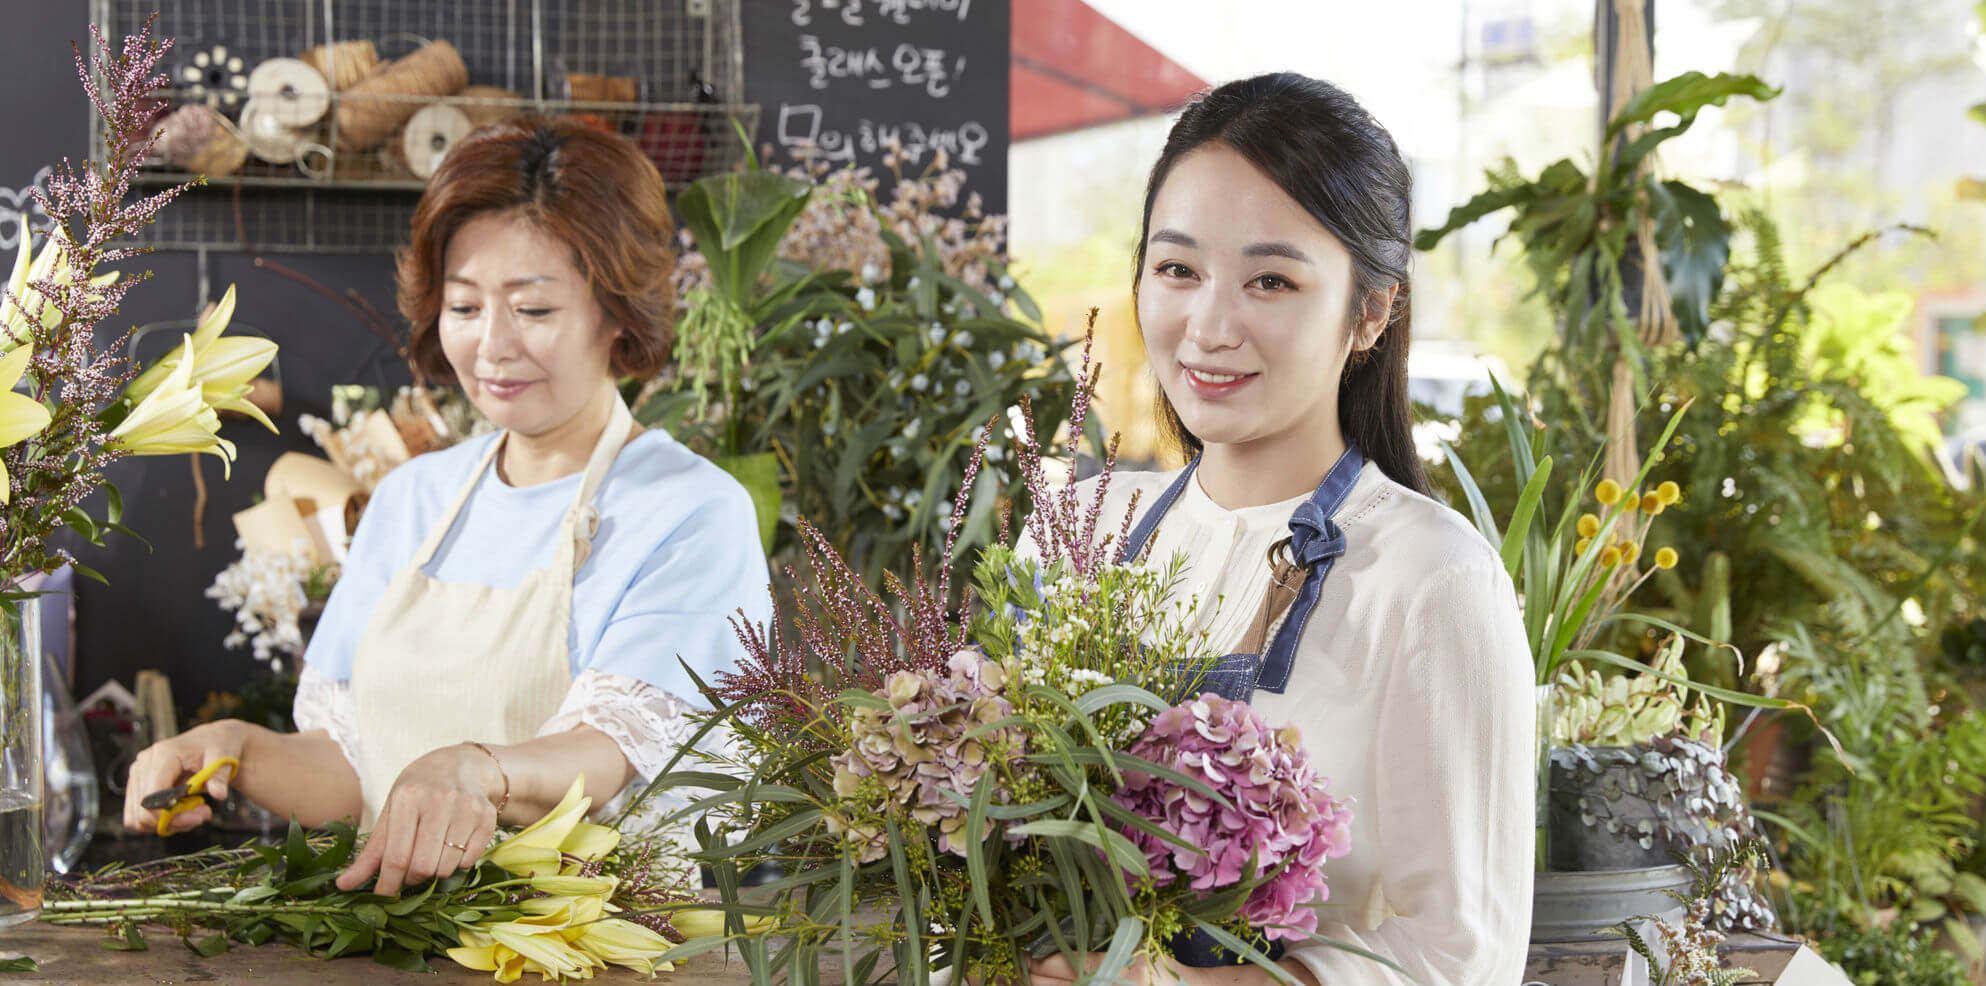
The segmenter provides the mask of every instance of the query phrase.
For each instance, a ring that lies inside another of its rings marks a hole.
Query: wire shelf
[[[207,175],[207,186],[185,196],[142,234],[141,242],[162,249],[247,248],[283,252],[390,252],[403,241],[417,195],[447,149],[476,125],[526,115],[569,117],[636,142],[673,187],[738,166],[758,128],[758,106],[744,103],[739,0],[470,0],[445,4],[381,0],[92,0],[92,21],[111,39],[136,32],[155,11],[154,36],[177,40],[164,66],[172,85],[159,93],[154,116],[166,134],[138,177],[138,185],[160,187]],[[92,157],[106,156],[100,120],[93,120]]]

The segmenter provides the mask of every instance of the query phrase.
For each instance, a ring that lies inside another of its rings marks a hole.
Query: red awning
[[[1011,140],[1020,141],[1128,119],[1167,113],[1180,108],[1193,93],[1208,87],[1206,83],[1080,0],[1012,0],[1010,111]]]

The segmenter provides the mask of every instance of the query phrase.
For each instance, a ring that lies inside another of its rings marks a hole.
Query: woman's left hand
[[[1140,953],[1119,976],[1120,981],[1131,983],[1135,986],[1179,986],[1185,982],[1185,968],[1177,964],[1168,956],[1153,958]],[[1033,986],[1069,986],[1079,978],[1079,974],[1064,956],[1058,954],[1032,961],[1029,972]],[[1089,953],[1086,957],[1086,969],[1091,972],[1100,967],[1104,958],[1103,953]]]
[[[404,885],[448,875],[473,865],[492,839],[498,820],[493,800],[503,785],[490,756],[467,744],[440,748],[412,762],[396,779],[363,850],[336,882],[340,890],[356,890],[377,874],[374,894],[396,896]]]

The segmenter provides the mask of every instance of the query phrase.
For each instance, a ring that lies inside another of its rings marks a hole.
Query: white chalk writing
[[[927,154],[943,152],[952,166],[970,166],[984,163],[982,152],[992,139],[987,127],[973,119],[955,126],[927,126],[918,122],[882,123],[863,118],[846,130],[825,125],[822,107],[810,104],[782,104],[779,111],[776,138],[782,147],[807,148],[820,157],[831,162],[854,161],[858,152],[870,156],[895,146],[908,164],[919,164]]]
[[[800,65],[808,71],[810,87],[826,90],[834,80],[848,80],[862,83],[872,89],[886,89],[899,85],[922,89],[933,99],[942,99],[952,91],[949,83],[964,72],[966,56],[949,57],[943,49],[921,47],[908,43],[899,44],[886,59],[878,48],[854,49],[822,44],[818,36],[807,34],[799,37]]]
[[[952,14],[961,22],[968,20],[972,0],[793,0],[792,24],[802,27],[813,26],[816,7],[821,14],[836,14],[844,25],[859,28],[867,23],[864,7],[866,2],[871,4],[876,15],[900,26],[910,24],[913,14],[928,13]]]
[[[43,166],[34,175],[29,183],[18,190],[0,186],[0,250],[11,251],[18,247],[25,233],[48,225],[48,217],[32,196],[32,190],[39,186],[44,189],[53,172],[52,166]]]

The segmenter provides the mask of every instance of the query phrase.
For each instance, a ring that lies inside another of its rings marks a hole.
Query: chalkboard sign
[[[906,177],[920,174],[942,148],[950,166],[965,172],[967,190],[979,193],[988,212],[1005,212],[1009,113],[1010,0],[764,0],[743,5],[746,99],[761,106],[760,146],[771,145],[779,158],[806,146],[828,161],[867,166],[888,185],[887,148],[901,146]]]

